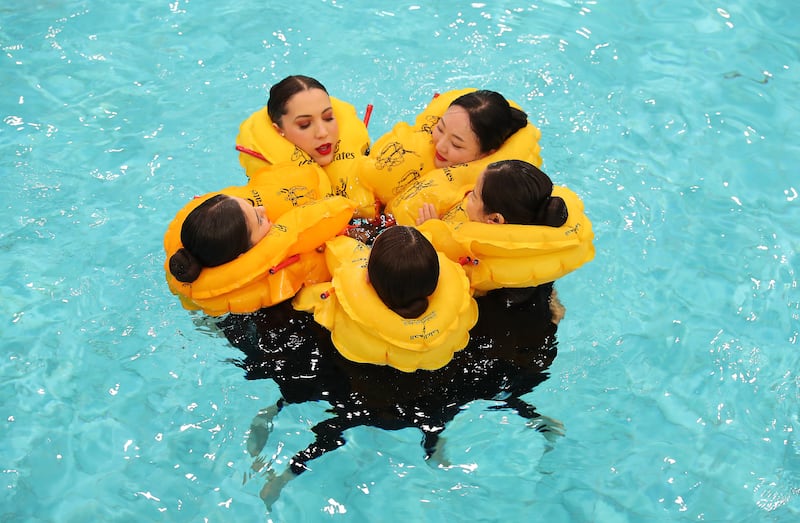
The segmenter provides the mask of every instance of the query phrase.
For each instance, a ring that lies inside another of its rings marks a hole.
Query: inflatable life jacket
[[[353,202],[338,196],[315,201],[299,207],[292,207],[274,221],[267,235],[250,249],[235,259],[220,266],[203,268],[198,278],[192,283],[179,282],[169,271],[169,258],[183,246],[180,239],[181,228],[187,215],[208,198],[220,193],[243,197],[252,189],[232,187],[222,191],[208,194],[193,200],[180,210],[167,229],[164,240],[166,255],[165,269],[167,282],[171,291],[179,297],[184,308],[191,310],[202,310],[208,315],[217,316],[227,313],[247,313],[279,303],[294,296],[303,285],[330,280],[323,253],[316,250],[347,226],[354,209]]]
[[[376,141],[367,160],[362,160],[360,176],[364,183],[370,186],[380,201],[387,204],[386,212],[392,212],[400,225],[414,225],[418,208],[408,209],[405,202],[425,188],[435,184],[438,191],[427,191],[428,196],[441,213],[459,202],[464,193],[463,186],[474,184],[478,176],[489,163],[506,159],[524,160],[537,166],[541,166],[540,148],[538,143],[541,132],[531,123],[510,136],[497,151],[481,159],[440,169],[434,167],[435,149],[431,133],[454,99],[477,89],[471,88],[446,92],[434,98],[422,113],[417,116],[413,126],[403,122],[397,123],[391,131]],[[508,102],[514,107],[519,108],[513,101]]]
[[[248,177],[270,165],[277,166],[286,163],[295,166],[312,166],[324,173],[328,180],[327,187],[329,191],[326,195],[336,195],[348,198],[356,202],[358,208],[356,213],[358,217],[375,218],[375,199],[371,191],[359,181],[358,172],[359,160],[366,154],[370,143],[366,125],[358,118],[355,108],[346,102],[330,97],[334,114],[339,126],[340,138],[335,147],[334,160],[328,165],[322,168],[307,154],[284,137],[276,130],[265,107],[255,112],[242,122],[236,142],[240,153],[239,159]]]
[[[312,165],[296,166],[285,163],[273,166],[266,166],[259,170],[254,171],[250,176],[250,181],[246,186],[229,188],[224,190],[225,194],[242,197],[249,200],[254,206],[264,205],[267,216],[271,222],[275,222],[278,218],[291,209],[325,198],[330,194],[330,186],[326,175]]]
[[[449,258],[462,264],[472,287],[478,295],[494,289],[510,287],[518,288],[535,286],[554,281],[573,271],[594,258],[593,233],[591,222],[584,213],[584,205],[575,193],[564,187],[554,185],[552,195],[561,197],[567,205],[569,219],[560,227],[531,225],[493,224],[469,221],[464,210],[465,201],[452,209],[440,220],[429,220],[417,227],[437,249]]]
[[[357,362],[388,365],[405,372],[412,372],[419,369],[433,370],[445,366],[452,358],[454,352],[463,349],[469,341],[469,330],[477,321],[477,304],[471,296],[468,282],[460,266],[439,254],[440,278],[436,289],[429,299],[428,309],[416,319],[405,319],[393,312],[382,301],[367,280],[367,262],[370,250],[367,246],[348,237],[339,237],[326,244],[326,260],[333,276],[331,282],[306,287],[299,292],[293,303],[295,309],[314,313],[315,321],[330,330],[333,344],[345,358]]]

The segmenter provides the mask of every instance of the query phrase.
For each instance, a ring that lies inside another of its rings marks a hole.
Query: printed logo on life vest
[[[387,144],[377,155],[375,165],[378,170],[387,169],[391,172],[392,168],[402,164],[406,154],[413,154],[419,157],[419,154],[414,151],[405,149],[400,142],[395,141]]]
[[[579,232],[581,223],[577,223],[574,227],[570,228],[565,231],[565,236],[568,236],[572,234],[576,234]]]
[[[315,163],[313,159],[309,156],[301,149],[298,147],[296,145],[291,157],[291,161],[296,162],[298,166],[311,164]]]
[[[460,212],[465,212],[461,202],[455,206],[446,212],[440,219],[444,221],[452,221],[455,215]],[[461,224],[458,224],[459,229]]]
[[[411,319],[403,319],[403,325],[414,325],[421,324],[422,330],[420,333],[409,336],[409,340],[423,339],[424,340],[435,336],[439,334],[439,329],[434,329],[428,332],[426,323],[436,318],[436,311],[431,311],[431,312],[419,318]]]
[[[298,206],[301,204],[301,200],[308,199],[313,199],[313,191],[306,186],[300,185],[280,189],[279,194],[281,194],[284,200],[290,202],[292,206]]]
[[[333,161],[344,160],[351,160],[355,158],[355,153],[348,151],[340,151],[341,143],[340,139],[335,146]]]
[[[252,197],[248,198],[244,198],[254,207],[264,206],[263,200],[259,192],[255,190],[250,190]]]
[[[392,190],[392,194],[396,196],[404,190],[407,186],[415,181],[420,178],[423,165],[421,163],[419,169],[412,169],[406,172],[401,178],[396,186]]]
[[[337,183],[333,188],[334,194],[343,197],[348,198],[347,187],[347,180],[343,178],[340,178]]]
[[[453,182],[454,180],[453,170],[457,168],[467,167],[470,163],[458,163],[450,166],[442,168],[444,174],[448,180],[448,181]]]
[[[429,134],[432,134],[434,128],[438,123],[441,117],[437,116],[429,115],[426,118],[427,121],[420,126],[420,130]]]
[[[398,196],[399,199],[407,201],[413,198],[423,190],[431,187],[435,186],[435,182],[432,180],[415,180],[403,193],[402,195]]]
[[[369,255],[371,249],[366,245],[361,242],[354,242],[354,245],[351,257],[351,263],[360,268],[365,269],[367,268]]]

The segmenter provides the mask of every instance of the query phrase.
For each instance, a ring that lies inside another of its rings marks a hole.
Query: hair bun
[[[407,304],[401,307],[396,307],[392,311],[404,318],[408,319],[417,318],[423,314],[427,309],[429,305],[428,298],[423,296],[422,298],[418,298]]]
[[[542,206],[542,211],[543,215],[541,221],[545,225],[553,227],[560,227],[567,221],[568,215],[568,209],[564,200],[558,196],[549,196]]]
[[[194,281],[199,277],[202,267],[196,258],[185,248],[180,248],[177,252],[170,257],[169,264],[170,273],[179,281],[185,283],[190,283]]]

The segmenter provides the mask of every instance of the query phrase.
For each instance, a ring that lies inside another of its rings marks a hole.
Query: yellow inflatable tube
[[[469,331],[477,320],[477,305],[470,294],[469,283],[459,265],[440,254],[440,280],[434,293],[429,299],[429,308],[417,319],[405,319],[388,309],[368,282],[366,265],[370,249],[352,238],[339,237],[327,243],[326,259],[333,276],[332,281],[307,287],[299,292],[293,303],[295,309],[313,313],[316,321],[331,331],[332,342],[339,352],[348,359],[357,362],[391,366],[405,372],[411,372],[422,369],[431,370],[441,368],[451,360],[455,352],[464,348],[469,340]]]
[[[218,267],[204,268],[197,280],[191,283],[179,282],[169,271],[169,258],[181,248],[180,231],[184,220],[191,211],[207,199],[219,193],[245,197],[248,188],[232,187],[193,200],[180,210],[167,229],[164,240],[166,280],[171,291],[179,297],[184,308],[191,310],[202,310],[213,317],[228,313],[247,313],[276,304],[293,297],[302,286],[330,280],[323,254],[316,249],[345,229],[352,215],[355,206],[348,199],[333,197],[289,209],[274,222],[267,236],[246,252],[234,260]]]
[[[332,108],[339,125],[340,138],[335,147],[334,160],[324,168],[320,166],[308,155],[280,134],[275,128],[265,107],[255,112],[242,122],[236,142],[240,161],[248,177],[270,165],[275,166],[285,163],[295,166],[311,166],[323,173],[328,180],[328,195],[336,195],[348,198],[356,202],[358,207],[357,216],[368,218],[375,217],[375,199],[371,190],[361,183],[358,176],[358,166],[369,148],[370,142],[366,126],[359,118],[354,107],[347,102],[331,97]]]
[[[413,225],[416,218],[410,219],[411,212],[405,202],[419,193],[421,189],[435,183],[439,192],[438,198],[430,200],[442,213],[462,200],[464,186],[474,185],[477,177],[489,163],[505,159],[521,159],[540,167],[541,163],[539,140],[541,132],[531,123],[514,134],[494,153],[482,159],[437,170],[433,164],[435,151],[432,139],[433,129],[453,101],[460,96],[476,90],[469,88],[447,92],[435,97],[422,113],[417,116],[413,126],[403,122],[398,123],[391,131],[376,141],[368,158],[362,161],[360,178],[371,188],[380,201],[387,204],[387,212],[392,212],[402,225]],[[512,101],[508,102],[514,107],[520,107]],[[428,190],[427,194],[430,198],[433,194]]]
[[[292,208],[301,206],[326,197],[330,194],[330,186],[326,175],[312,165],[296,166],[284,163],[276,166],[267,166],[255,171],[251,174],[249,183],[245,186],[225,189],[229,195],[242,197],[249,200],[254,206],[264,206],[269,219],[273,222]]]
[[[430,240],[437,250],[443,252],[449,259],[461,263],[470,281],[471,287],[479,294],[490,290],[507,287],[530,287],[554,281],[577,269],[594,258],[593,233],[592,224],[584,212],[584,205],[575,193],[565,187],[554,186],[552,195],[563,198],[568,208],[568,218],[566,223],[560,227],[480,223],[468,221],[462,205],[458,206],[440,220],[427,220],[418,229]]]

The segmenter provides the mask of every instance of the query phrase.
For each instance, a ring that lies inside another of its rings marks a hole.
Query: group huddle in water
[[[283,397],[255,416],[248,443],[254,469],[270,474],[260,494],[269,507],[289,480],[310,468],[309,461],[344,444],[344,430],[363,424],[389,429],[416,427],[422,431],[425,456],[442,465],[448,462],[438,445],[439,435],[465,404],[478,399],[498,400],[498,408],[512,408],[543,433],[559,434],[560,424],[543,416],[521,398],[547,377],[546,371],[555,356],[555,332],[564,311],[554,289],[554,281],[594,258],[592,226],[577,195],[540,171],[539,131],[520,108],[495,91],[466,89],[436,95],[412,125],[402,122],[373,143],[352,105],[332,97],[316,79],[295,74],[272,86],[267,106],[243,121],[236,145],[248,182],[195,198],[180,210],[165,234],[167,282],[185,308],[214,316],[229,341],[246,355],[239,363],[249,379],[269,378],[278,383]],[[315,442],[296,454],[280,475],[261,457],[274,417],[286,403],[327,400],[332,416],[313,427]]]

